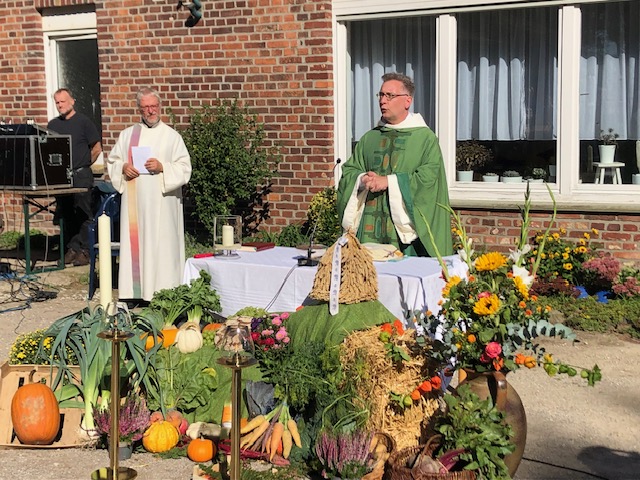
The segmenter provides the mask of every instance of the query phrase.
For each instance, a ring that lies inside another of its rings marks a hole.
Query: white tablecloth
[[[247,306],[266,308],[270,311],[293,311],[305,302],[312,287],[317,268],[297,266],[297,258],[307,255],[305,251],[283,246],[259,252],[239,252],[238,259],[226,259],[219,257],[190,258],[186,261],[183,280],[185,284],[198,277],[201,269],[211,274],[211,285],[221,297],[222,315],[228,316]],[[441,269],[436,259],[431,258],[407,257],[397,262],[374,262],[378,275],[379,299],[398,319],[404,319],[407,312],[426,307],[435,312],[439,310],[438,302],[445,282],[441,277]],[[450,274],[463,275],[467,267],[457,256],[445,257]]]

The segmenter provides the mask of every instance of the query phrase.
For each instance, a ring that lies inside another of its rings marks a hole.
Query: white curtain
[[[465,13],[458,16],[457,140],[517,140],[554,139],[556,134],[555,115],[557,92],[557,58],[558,14],[555,8],[528,9]]]
[[[640,1],[587,5],[582,7],[582,50],[580,62],[580,139],[598,139],[601,130],[613,129],[622,139],[640,139],[639,103],[640,99],[640,22]]]
[[[533,7],[519,9],[461,13],[458,17],[457,140],[555,140],[557,135],[558,7]],[[640,139],[640,1],[628,1],[582,5],[582,48],[579,91],[580,95],[580,139],[597,139],[600,131],[612,128],[624,139]],[[380,114],[375,94],[380,88],[382,74],[395,71],[409,75],[415,80],[416,88],[413,110],[422,113],[429,125],[435,129],[435,17],[418,17],[352,22],[349,29],[352,64],[352,134],[355,141],[378,122]]]
[[[378,123],[381,116],[376,95],[382,84],[382,74],[393,72],[403,73],[413,79],[416,87],[412,111],[421,113],[428,125],[434,129],[435,107],[435,19],[431,17],[417,17],[411,18],[352,22],[350,26],[350,52],[352,60],[352,139],[356,140]]]

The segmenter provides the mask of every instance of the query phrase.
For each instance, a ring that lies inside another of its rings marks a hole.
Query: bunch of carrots
[[[285,459],[289,457],[293,444],[301,448],[301,441],[296,421],[291,416],[286,401],[277,406],[269,413],[265,415],[259,415],[250,420],[240,431],[241,436],[240,448],[263,452],[268,455],[271,462],[276,454],[282,455]]]

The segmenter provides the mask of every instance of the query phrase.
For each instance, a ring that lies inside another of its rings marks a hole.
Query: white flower
[[[520,277],[523,283],[529,288],[533,282],[534,278],[526,268],[517,266],[513,264],[512,269],[514,276]]]
[[[525,255],[531,250],[531,245],[527,244],[521,249],[511,250],[510,249],[510,253],[509,258],[515,263],[519,263],[520,259]]]

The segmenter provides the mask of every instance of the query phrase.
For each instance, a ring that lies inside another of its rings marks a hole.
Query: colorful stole
[[[136,183],[136,178],[127,182],[128,194],[128,206],[129,228],[132,268],[132,276],[133,298],[141,298],[141,280],[138,217]],[[134,125],[128,151],[128,162],[133,165],[132,148],[138,146],[141,132],[141,124]]]

